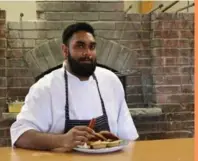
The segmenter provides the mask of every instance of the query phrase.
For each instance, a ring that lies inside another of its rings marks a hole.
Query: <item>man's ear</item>
[[[65,60],[66,59],[68,58],[69,49],[67,45],[63,44],[61,46],[63,55]]]

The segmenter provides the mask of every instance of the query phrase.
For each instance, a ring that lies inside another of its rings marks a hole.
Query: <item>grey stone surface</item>
[[[46,31],[39,31],[33,30],[27,31],[11,30],[10,32],[9,30],[8,38],[16,39],[25,38],[32,39],[36,39],[45,38],[46,36]]]
[[[21,27],[25,30],[32,30],[36,29],[36,23],[38,22],[34,21],[25,21],[21,23],[17,21],[18,22],[11,21],[7,23],[8,29],[11,30],[17,30],[21,29]]]
[[[7,113],[3,112],[2,114],[2,118],[5,119],[15,119],[17,117],[18,113]]]
[[[20,68],[27,67],[27,65],[24,61],[23,59],[19,58],[13,58],[11,59],[7,59],[7,67],[11,67],[15,68],[20,67]]]
[[[39,66],[40,71],[41,72],[37,74],[39,74],[47,70],[48,68],[49,70],[49,67],[46,59],[44,55],[42,55],[44,54],[40,52],[39,48],[35,48],[32,50],[32,54],[35,59],[38,66]]]
[[[47,43],[49,43],[49,47],[53,56],[55,60],[57,65],[63,62],[63,58],[64,59],[62,54],[61,47],[61,40],[59,39],[54,39],[52,40],[51,40]]]
[[[90,22],[90,23],[93,27],[94,29],[99,30],[104,30],[102,29],[107,30],[114,30],[115,28],[115,22],[102,21],[98,21],[96,22]]]
[[[50,1],[46,2],[47,1],[43,2],[36,2],[36,10],[39,11],[58,11],[73,12],[90,11],[103,11],[112,12],[119,11],[123,11],[124,7],[124,3],[122,2],[114,2],[108,1],[110,2],[100,1],[70,1],[48,2]]]
[[[8,39],[8,47],[13,48],[23,48],[21,47],[27,48],[31,48],[35,47],[35,39],[22,39],[24,40],[20,39]]]
[[[74,6],[76,7],[72,6],[72,7],[74,10],[75,11],[87,11],[100,12],[100,11],[104,12],[108,12],[123,11],[124,6],[123,2],[112,2],[108,1],[110,2],[100,1],[90,1],[84,2],[84,1],[82,2],[78,2],[79,6]]]
[[[137,40],[142,39],[142,32],[138,31],[124,31],[121,38],[123,40]]]
[[[129,52],[129,54],[126,59],[121,69],[122,71],[126,71],[129,70],[129,71],[133,70],[134,67],[137,61],[138,55],[137,56],[138,53],[132,50],[128,50]]]
[[[99,19],[102,20],[117,21],[121,21],[125,20],[125,17],[123,12],[100,12]]]
[[[38,39],[40,40],[35,40],[35,46],[39,46],[43,44],[49,40],[47,39]]]
[[[36,10],[39,11],[62,11],[63,9],[63,5],[62,1],[56,2],[41,2],[37,1],[36,4]]]
[[[73,15],[73,20],[89,21],[97,21],[99,18],[99,13],[97,12],[74,12]]]
[[[64,29],[68,26],[76,22],[74,21],[62,21],[62,29]]]
[[[122,48],[122,50],[119,54],[116,61],[115,62],[113,66],[113,68],[117,70],[117,71],[121,71],[122,70],[126,60],[127,60],[128,57],[130,53],[130,50],[125,49],[127,48]]]
[[[102,47],[103,44],[105,40],[103,40],[105,39],[97,36],[95,37],[97,45],[96,46],[96,52],[97,60],[99,58],[101,53]]]
[[[67,12],[78,12],[82,11],[81,4],[79,3],[73,2],[75,1],[71,2],[63,1],[62,11]],[[85,1],[84,3],[86,3]]]
[[[112,43],[112,47],[109,53],[108,52],[108,57],[106,63],[105,64],[110,67],[112,67],[114,63],[115,63],[118,56],[122,49],[122,47],[120,46],[121,45],[115,42],[111,41]]]
[[[46,32],[48,33],[47,34],[46,38],[50,39],[51,38],[60,38],[62,36],[62,32],[64,31],[60,30],[50,30]]]
[[[51,68],[57,65],[56,62],[55,58],[54,58],[51,50],[49,46],[49,43],[47,42],[38,47],[39,52],[43,55],[44,55],[45,58],[47,62],[49,68]]]
[[[49,30],[61,30],[63,27],[63,22],[61,21],[38,21],[36,24],[36,29]]]
[[[160,116],[162,113],[162,109],[160,108],[154,107],[156,108],[137,108],[129,109],[130,112],[132,116]]]
[[[121,22],[117,22],[115,23],[116,27],[116,30],[121,30],[125,29],[126,30],[136,30],[134,31],[141,30],[148,30],[151,24],[149,23],[151,22],[140,22],[134,21],[136,22],[131,21],[133,22],[129,21],[123,21]]]
[[[98,57],[98,61],[103,64],[107,64],[106,63],[108,57],[108,54],[110,51],[113,45],[112,42],[104,39],[100,52],[100,55]]]
[[[35,58],[33,54],[32,50],[29,51],[24,54],[24,59],[27,64],[29,71],[33,73],[31,74],[35,77],[40,73],[40,69],[38,65],[38,63]]]
[[[96,34],[101,37],[112,40],[117,39],[119,39],[121,36],[121,31],[109,30],[96,30]]]
[[[73,14],[75,13],[69,12],[46,12],[44,13],[45,15],[45,19],[48,20],[54,20],[58,21],[63,20],[73,20]]]

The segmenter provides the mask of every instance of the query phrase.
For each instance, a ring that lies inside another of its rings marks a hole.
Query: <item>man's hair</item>
[[[94,36],[92,37],[95,37],[94,29],[93,28],[90,24],[82,22],[78,23],[76,23],[68,26],[63,32],[62,37],[62,43],[68,45],[69,43],[70,38],[72,37],[74,33],[81,31],[85,31],[90,33]]]

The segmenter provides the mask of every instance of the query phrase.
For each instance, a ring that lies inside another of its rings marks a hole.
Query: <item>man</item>
[[[11,134],[12,146],[29,149],[48,150],[64,149],[66,151],[72,150],[75,146],[83,144],[93,137],[93,132],[105,131],[109,131],[118,136],[119,138],[129,140],[135,140],[139,137],[130,114],[125,100],[123,87],[117,76],[112,72],[106,69],[100,67],[96,67],[96,44],[94,30],[89,24],[83,23],[77,23],[72,25],[71,25],[64,30],[62,37],[62,50],[65,60],[61,69],[57,69],[46,75],[33,85],[30,89],[28,94],[25,99],[25,103],[21,111],[18,115],[16,120],[11,127]],[[94,129],[91,129],[87,126],[92,118],[96,118],[96,123]]]

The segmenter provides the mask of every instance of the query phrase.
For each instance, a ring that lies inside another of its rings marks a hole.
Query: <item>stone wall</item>
[[[23,100],[34,80],[34,75],[30,71],[29,67],[34,68],[36,66],[30,66],[31,62],[26,60],[36,55],[34,61],[38,62],[49,61],[45,51],[50,48],[53,53],[60,53],[58,46],[60,42],[53,39],[61,36],[62,30],[70,24],[79,21],[85,21],[93,25],[96,30],[98,43],[97,51],[99,54],[99,61],[104,64],[107,63],[106,55],[114,55],[111,53],[119,53],[115,60],[115,64],[110,63],[110,67],[121,71],[121,65],[126,66],[125,70],[130,70],[134,73],[127,77],[127,87],[126,91],[128,104],[130,109],[140,107],[151,109],[155,106],[161,108],[163,112],[161,115],[134,116],[134,120],[142,139],[159,139],[179,137],[192,137],[194,134],[194,80],[194,15],[185,13],[176,15],[171,13],[156,14],[150,15],[129,14],[125,15],[123,11],[123,4],[120,2],[81,2],[78,4],[74,2],[37,2],[37,21],[11,22],[7,22],[7,56],[0,53],[0,61],[6,62],[6,66],[0,65],[0,75],[3,75],[0,79],[0,107],[5,107],[5,97],[9,98],[13,101],[17,99]],[[5,75],[4,71],[7,71],[7,75]],[[7,93],[3,92],[7,89]]]

